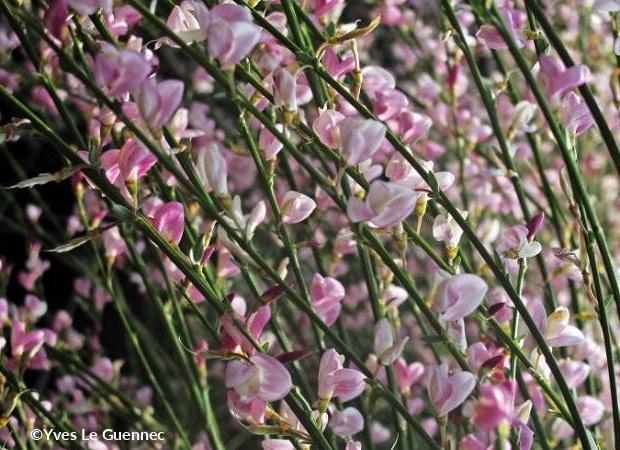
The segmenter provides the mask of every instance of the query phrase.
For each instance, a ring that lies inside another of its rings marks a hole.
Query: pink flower
[[[540,70],[538,75],[545,90],[549,100],[553,101],[557,98],[561,97],[569,91],[587,82],[590,74],[589,70],[586,66],[582,65],[573,66],[565,69],[549,56],[544,54],[539,57],[539,62]]]
[[[294,450],[295,448],[289,440],[285,439],[266,439],[261,442],[261,446],[263,450]]]
[[[386,130],[385,125],[372,119],[366,119],[356,116],[344,119],[341,123],[339,128],[343,158],[349,166],[359,164],[371,158],[379,149],[382,145]]]
[[[223,197],[228,195],[228,164],[219,147],[215,141],[211,141],[204,144],[200,144],[195,147],[195,152],[196,168],[200,177],[205,184],[206,191],[213,191],[219,196]]]
[[[275,158],[280,151],[283,147],[283,143],[266,127],[263,127],[260,132],[259,137],[258,146],[262,153],[265,159],[268,160]],[[281,124],[277,124],[276,127],[281,133],[285,131],[283,126]]]
[[[118,153],[118,167],[120,174],[125,182],[130,182],[134,183],[140,178],[146,174],[157,161],[155,157],[149,152],[137,141],[133,139],[128,139]],[[102,155],[102,160],[104,155],[111,153],[109,150]],[[114,155],[110,154],[111,158]],[[103,160],[101,165],[104,165]]]
[[[207,13],[198,18],[201,26],[207,29],[207,41],[209,56],[218,59],[224,69],[230,69],[248,55],[260,38],[260,28],[254,25],[251,14],[248,9],[231,3],[224,3],[216,6]]]
[[[464,318],[476,310],[482,301],[488,289],[488,287],[484,280],[477,276],[472,274],[461,274],[450,276],[439,283],[437,287],[433,303],[433,307],[440,312],[439,318],[444,321],[453,321]]]
[[[332,149],[340,147],[340,124],[345,120],[345,116],[336,110],[329,110],[329,109],[322,112],[313,124],[313,130],[317,135],[321,143],[327,147]]]
[[[454,249],[458,248],[459,241],[463,233],[463,231],[459,225],[453,221],[452,215],[442,216],[444,215],[436,215],[432,228],[433,236],[437,241],[443,241],[447,249]],[[460,211],[462,218],[467,218],[468,213],[465,211]]]
[[[403,358],[398,358],[394,364],[394,369],[396,381],[402,392],[409,392],[411,386],[421,378],[425,371],[424,365],[419,362],[415,362],[407,365]]]
[[[598,398],[586,395],[582,395],[576,399],[576,405],[582,417],[583,417],[584,425],[591,426],[595,424],[601,420],[605,412],[605,406]]]
[[[275,358],[266,354],[259,353],[249,357],[249,362],[238,360],[234,360],[229,363],[226,369],[225,378],[225,383],[227,388],[232,388],[238,394],[241,401],[248,402],[256,399],[268,402],[280,400],[286,396],[292,387],[292,383],[290,375],[284,366]]]
[[[402,111],[397,118],[397,132],[401,137],[402,141],[407,144],[417,140],[426,135],[432,124],[432,120],[428,116],[409,111]]]
[[[463,403],[473,390],[476,384],[476,379],[474,375],[468,372],[457,372],[449,377],[447,366],[439,366],[432,369],[431,370],[428,386],[429,397],[437,412],[438,417],[443,417]]]
[[[336,279],[329,277],[324,277],[317,273],[315,274],[310,287],[310,299],[313,307],[321,319],[329,326],[333,325],[339,316],[341,309],[341,302],[345,295],[345,290],[342,284]]]
[[[274,106],[278,108],[282,108],[288,112],[294,113],[297,112],[298,107],[297,98],[297,77],[295,74],[291,74],[286,68],[279,68],[273,73],[274,93]]]
[[[574,389],[581,385],[585,381],[588,376],[590,372],[590,366],[585,363],[580,361],[570,360],[562,360],[559,364],[561,372],[569,388]]]
[[[565,347],[581,345],[585,339],[583,333],[576,327],[569,324],[570,314],[567,308],[562,306],[557,307],[556,310],[547,317],[544,307],[540,302],[536,302],[527,308],[531,310],[531,315],[539,330],[550,347]]]
[[[497,248],[498,252],[508,258],[512,259],[527,258],[536,256],[542,249],[541,244],[536,241],[529,241],[528,236],[530,233],[529,229],[523,225],[516,225],[507,229],[502,236],[502,239]]]
[[[336,435],[342,437],[355,435],[363,430],[364,424],[364,419],[361,413],[355,407],[348,407],[341,411],[337,410],[333,412],[329,424],[330,427]]]
[[[256,349],[244,334],[239,330],[230,317],[222,315],[221,319],[223,330],[221,347],[223,352],[233,352],[238,351],[237,346],[251,354],[255,353]],[[259,342],[264,328],[271,318],[271,308],[267,305],[260,308],[255,312],[249,315],[246,320],[242,315],[246,312],[236,312],[235,315],[239,323],[245,324],[250,335]]]
[[[197,41],[203,41],[206,37],[206,32],[202,29],[196,15],[202,15],[195,11],[200,10],[204,16],[206,7],[200,3],[186,0],[179,5],[174,6],[167,20],[167,26],[173,31],[187,44]],[[179,46],[167,36],[158,40],[155,46],[157,50],[163,43],[173,47]]]
[[[341,77],[354,70],[355,66],[355,59],[350,56],[345,59],[340,61],[336,52],[331,48],[331,47],[325,48],[325,50],[321,59],[322,64],[332,77],[337,78]]]
[[[289,191],[284,196],[280,205],[283,222],[287,224],[295,224],[301,222],[311,215],[316,207],[316,203],[309,197],[301,193],[294,191]]]
[[[373,111],[379,120],[384,121],[390,120],[408,107],[409,101],[404,93],[396,89],[388,89],[386,90],[377,91],[375,97],[375,101],[373,105]]]
[[[579,136],[593,126],[595,122],[587,105],[582,101],[581,97],[573,92],[568,92],[563,99],[560,108],[560,113],[565,127],[570,134],[575,137]]]
[[[169,202],[158,207],[154,214],[152,221],[153,225],[156,229],[165,239],[174,244],[178,244],[182,237],[184,229],[184,212],[183,205],[178,202]]]
[[[11,328],[11,347],[12,357],[16,359],[21,359],[25,361],[30,361],[42,347],[45,342],[45,332],[42,330],[34,330],[27,333],[24,326],[20,321],[13,320]]]
[[[354,399],[362,393],[366,387],[365,378],[364,374],[355,369],[343,368],[342,363],[343,358],[333,349],[329,349],[323,353],[320,363],[318,378],[318,396],[325,410],[331,398],[339,398],[344,402]]]
[[[362,450],[362,446],[361,442],[357,441],[348,441],[346,444],[345,450]]]
[[[371,186],[364,202],[356,197],[351,197],[348,202],[347,207],[347,214],[350,220],[355,223],[367,221],[371,227],[379,228],[385,228],[394,226],[406,219],[414,210],[419,194],[406,187],[393,183],[381,181],[374,181]]]
[[[178,80],[167,80],[157,83],[151,78],[141,85],[135,95],[138,108],[143,119],[151,130],[159,130],[170,121],[181,102],[183,96],[184,84]]]
[[[513,405],[515,393],[515,386],[513,381],[507,381],[497,384],[480,386],[478,400],[475,407],[473,419],[472,419],[474,426],[484,431],[489,431],[494,430],[501,422],[512,420]]]
[[[151,65],[143,55],[137,51],[126,49],[119,50],[110,44],[106,43],[101,43],[102,49],[100,53],[95,57],[93,69],[96,81],[99,86],[106,86],[108,95],[112,97],[120,97],[131,91],[134,91],[144,83],[151,71]]]
[[[524,27],[526,18],[524,12],[514,10],[504,7],[499,7],[498,12],[508,32],[515,42],[518,48],[522,48],[525,44],[526,40],[522,35],[522,28]],[[488,48],[494,50],[507,49],[508,46],[501,35],[494,26],[485,24],[481,26],[476,34],[476,38]]]
[[[79,14],[86,16],[90,15],[95,13],[100,7],[106,15],[112,11],[112,0],[67,0],[69,6]]]
[[[400,339],[397,339],[390,323],[388,319],[384,318],[377,322],[374,329],[374,351],[378,358],[380,364],[387,366],[392,364],[399,357],[403,350],[404,346],[408,341],[410,337],[406,336]]]

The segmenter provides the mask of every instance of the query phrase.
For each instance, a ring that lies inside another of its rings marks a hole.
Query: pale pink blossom
[[[366,387],[365,378],[364,374],[355,369],[343,368],[343,357],[337,353],[334,349],[328,349],[322,355],[319,368],[318,379],[318,397],[324,402],[328,403],[331,398],[338,398],[344,402],[354,399],[362,393]]]
[[[458,274],[460,275],[449,276],[439,283],[436,289],[433,303],[433,307],[440,312],[439,318],[444,321],[453,321],[464,318],[474,312],[484,298],[488,289],[487,285],[483,279],[473,274]]]
[[[419,194],[406,187],[393,183],[381,181],[374,181],[371,185],[364,202],[356,197],[351,197],[347,204],[347,214],[350,220],[355,223],[360,222],[369,222],[369,225],[376,228],[384,228],[394,226],[406,219],[414,210]]]
[[[316,207],[316,203],[309,197],[301,193],[294,191],[288,191],[284,196],[280,205],[282,216],[282,221],[287,224],[295,224],[301,222],[311,215]]]
[[[283,365],[275,358],[269,355],[261,353],[257,353],[249,358],[249,361],[233,360],[227,365],[225,377],[225,383],[227,388],[234,389],[239,396],[240,400],[244,402],[249,402],[256,399],[268,402],[280,400],[286,396],[292,387],[292,381],[289,373]]]
[[[454,409],[461,405],[472,392],[476,384],[476,378],[473,374],[463,371],[448,375],[448,368],[445,366],[439,366],[431,369],[428,385],[428,390],[430,399],[436,409],[438,417],[444,416]]]
[[[341,303],[345,295],[345,290],[342,284],[334,278],[328,277],[324,277],[316,272],[313,278],[310,288],[310,299],[312,306],[321,319],[329,326],[334,324],[338,317],[342,308]]]

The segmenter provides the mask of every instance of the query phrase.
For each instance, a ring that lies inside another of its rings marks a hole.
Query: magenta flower
[[[393,183],[381,181],[374,181],[371,186],[364,202],[356,197],[350,197],[347,206],[347,214],[350,220],[355,223],[362,222],[369,222],[369,225],[376,228],[385,228],[394,226],[406,219],[414,210],[419,194],[406,187]]]
[[[324,411],[332,398],[340,398],[341,401],[345,402],[353,399],[360,395],[366,388],[365,378],[364,374],[355,369],[343,368],[342,362],[344,358],[333,349],[329,349],[322,354],[319,368],[318,379],[318,394],[320,401],[320,410]]]
[[[157,83],[151,78],[141,85],[135,95],[138,108],[143,119],[151,130],[159,130],[170,121],[181,102],[183,96],[184,84],[178,80],[167,80]]]
[[[137,89],[144,83],[151,71],[151,65],[143,55],[137,51],[126,49],[117,49],[109,43],[102,43],[102,51],[95,57],[93,70],[97,84],[106,87],[108,95],[112,97],[121,97],[129,92]]]
[[[437,412],[437,417],[442,417],[446,415],[451,411],[461,405],[472,392],[476,384],[476,379],[474,375],[468,372],[457,372],[450,376],[448,374],[448,370],[447,366],[439,366],[432,369],[431,370],[428,386],[429,397]]]
[[[221,339],[222,343],[221,348],[222,352],[237,352],[240,348],[248,353],[252,354],[257,351],[248,339],[237,327],[229,316],[223,316],[221,319],[223,330]],[[267,305],[260,308],[255,312],[251,314],[246,318],[242,317],[242,314],[234,313],[239,323],[244,323],[251,336],[259,342],[264,328],[271,318],[271,308]]]
[[[182,237],[184,229],[184,212],[183,205],[178,202],[170,202],[161,205],[156,210],[152,219],[152,224],[156,229],[165,239],[174,244],[178,244]]]
[[[295,224],[301,222],[311,215],[316,207],[316,203],[309,197],[301,193],[294,191],[289,191],[284,196],[280,205],[283,222],[287,224]]]
[[[259,353],[249,357],[249,362],[238,360],[234,360],[229,363],[226,369],[225,380],[226,387],[234,389],[242,402],[249,402],[256,399],[268,402],[280,400],[286,396],[292,387],[292,383],[290,375],[282,363],[272,356],[263,353]]]
[[[310,288],[310,298],[313,308],[322,320],[329,326],[333,325],[339,316],[341,309],[341,302],[345,296],[345,290],[342,284],[336,279],[329,277],[324,277],[316,273],[313,278]]]
[[[542,54],[539,59],[539,78],[544,88],[548,98],[551,101],[561,97],[569,91],[587,82],[589,78],[590,72],[586,66],[580,65],[570,67],[565,69],[549,56]]]
[[[349,166],[359,164],[371,158],[379,149],[382,145],[386,130],[385,125],[376,121],[355,116],[344,119],[340,125],[340,135],[342,150],[342,157]]]
[[[473,312],[479,306],[487,292],[488,287],[482,278],[472,274],[460,274],[458,275],[450,276],[440,282],[436,289],[433,303],[433,307],[440,312],[439,318],[444,321],[454,321],[464,318]]]

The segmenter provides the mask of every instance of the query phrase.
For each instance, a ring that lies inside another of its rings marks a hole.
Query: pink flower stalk
[[[341,302],[345,296],[345,290],[342,284],[336,279],[329,277],[324,277],[317,272],[313,278],[310,288],[310,299],[312,306],[321,319],[329,326],[333,325],[336,321],[341,311]]]
[[[343,368],[343,357],[337,353],[334,349],[328,349],[322,355],[319,368],[318,379],[318,393],[320,404],[319,410],[324,411],[332,398],[338,398],[344,402],[354,399],[362,393],[366,387],[365,378],[364,374],[355,369]]]
[[[472,392],[476,384],[476,378],[473,374],[464,371],[455,373],[449,377],[447,366],[439,366],[432,369],[431,370],[428,386],[429,397],[437,412],[437,417],[442,417],[446,415],[451,411],[461,405]]]
[[[450,276],[439,283],[436,289],[433,303],[433,307],[440,312],[439,318],[443,321],[453,321],[462,319],[475,311],[482,301],[489,288],[482,278],[472,274],[460,274],[458,275]]]
[[[330,427],[336,435],[341,437],[352,436],[362,431],[364,426],[364,419],[361,413],[355,407],[348,407],[340,411],[336,410],[332,414],[329,424]]]
[[[239,399],[243,402],[250,402],[255,399],[261,400],[267,402],[276,401],[285,397],[292,388],[292,383],[290,375],[284,366],[275,358],[267,354],[257,353],[249,358],[249,362],[238,360],[234,360],[229,363],[226,369],[225,380],[226,387],[233,389],[239,395]]]
[[[560,108],[560,113],[565,127],[568,132],[575,137],[579,136],[585,132],[595,124],[594,119],[588,107],[578,95],[573,92],[568,92],[563,99]]]
[[[398,359],[403,350],[404,346],[408,341],[410,337],[406,336],[400,339],[396,339],[395,333],[388,319],[384,318],[377,322],[374,329],[374,350],[381,365],[388,366]]]
[[[287,224],[295,224],[301,222],[311,215],[316,207],[316,203],[309,197],[301,193],[294,191],[289,191],[284,196],[280,205],[282,216],[282,221]]]
[[[507,229],[502,236],[502,239],[497,248],[498,252],[507,258],[511,259],[528,258],[535,256],[541,252],[542,248],[541,244],[536,241],[529,241],[528,238],[530,231],[525,225],[516,225]]]
[[[136,51],[128,49],[117,49],[109,43],[102,43],[102,50],[95,58],[93,71],[95,76],[95,80],[99,86],[106,86],[108,95],[112,97],[121,97],[128,93],[137,89],[145,82],[152,69],[150,64],[142,54]]]
[[[170,202],[161,205],[156,210],[152,219],[152,224],[156,229],[165,239],[177,246],[183,236],[184,226],[184,212],[183,205],[178,202]]]
[[[544,88],[548,98],[552,102],[561,97],[569,91],[587,82],[591,73],[588,68],[582,65],[573,66],[565,69],[549,56],[542,54],[539,59],[539,79]]]
[[[313,129],[322,144],[329,148],[335,149],[340,147],[340,124],[345,120],[345,116],[336,110],[329,110],[329,109],[322,112],[314,122],[313,125]]]
[[[349,166],[359,164],[371,158],[379,149],[382,145],[386,130],[385,125],[379,122],[373,120],[355,116],[346,118],[340,125],[340,135],[342,150],[342,157]]]
[[[369,222],[369,225],[376,228],[383,228],[392,227],[403,221],[413,212],[419,195],[408,188],[398,184],[381,181],[373,181],[365,200],[363,201],[355,197],[350,197],[347,206],[347,214],[350,220],[355,223],[362,222]]]
[[[175,112],[179,107],[183,96],[184,84],[178,80],[166,80],[158,83],[151,78],[140,86],[135,95],[138,108],[143,119],[151,130],[160,130],[164,125],[168,124]]]
[[[569,324],[570,314],[567,308],[562,306],[557,307],[556,310],[547,317],[544,307],[540,302],[536,302],[530,308],[532,317],[542,335],[547,343],[551,347],[562,347],[577,346],[583,344],[585,338],[581,330],[576,327]]]

